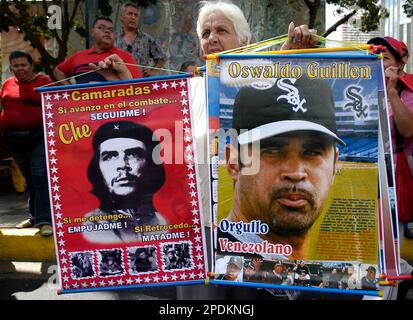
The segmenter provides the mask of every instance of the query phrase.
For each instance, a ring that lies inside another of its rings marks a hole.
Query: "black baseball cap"
[[[233,113],[233,128],[239,132],[238,141],[241,144],[245,144],[290,132],[301,131],[313,131],[325,134],[333,138],[342,145],[346,145],[338,136],[334,108],[334,102],[331,88],[324,80],[316,79],[309,79],[306,75],[299,78],[285,78],[277,80],[274,86],[267,89],[261,89],[257,87],[251,86],[241,88],[237,94],[235,99]]]

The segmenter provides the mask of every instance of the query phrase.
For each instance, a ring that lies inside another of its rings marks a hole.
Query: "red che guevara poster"
[[[73,292],[103,288],[131,286],[148,286],[174,283],[203,282],[207,269],[204,251],[204,240],[192,135],[188,80],[184,77],[164,77],[157,80],[122,82],[48,88],[40,89],[42,95],[50,194],[60,279],[63,292]]]

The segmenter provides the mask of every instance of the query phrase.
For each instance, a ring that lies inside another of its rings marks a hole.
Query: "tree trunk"
[[[304,0],[304,1],[307,6],[309,10],[309,19],[308,26],[310,29],[314,28],[315,23],[317,15],[318,9],[320,8],[321,4],[321,0]]]

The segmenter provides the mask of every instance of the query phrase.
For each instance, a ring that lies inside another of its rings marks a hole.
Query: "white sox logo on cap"
[[[304,98],[300,100],[300,97],[298,89],[296,87],[289,84],[285,83],[286,80],[290,81],[291,84],[293,84],[298,80],[294,78],[282,78],[284,79],[279,79],[277,82],[277,87],[282,90],[288,92],[286,95],[282,95],[278,96],[277,101],[281,99],[286,99],[288,103],[292,105],[293,106],[292,110],[295,112],[301,111],[306,112],[307,110],[308,109],[303,107],[303,104],[306,103],[306,99]]]

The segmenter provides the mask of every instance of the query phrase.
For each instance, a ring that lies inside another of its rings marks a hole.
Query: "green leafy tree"
[[[388,17],[389,13],[385,7],[381,6],[378,0],[346,0],[342,1],[334,0],[327,0],[327,3],[336,5],[338,6],[337,13],[342,14],[344,13],[344,16],[335,24],[327,30],[324,35],[326,37],[331,33],[336,30],[338,26],[346,22],[353,16],[357,13],[361,13],[361,24],[360,31],[367,32],[377,30],[379,26],[381,20]]]
[[[41,59],[38,69],[45,71],[48,75],[53,75],[52,71],[54,67],[66,58],[68,51],[68,44],[71,32],[74,31],[83,37],[87,36],[84,5],[86,0],[79,0],[27,1],[11,0],[9,1],[0,1],[0,11],[2,14],[0,21],[0,31],[9,31],[9,27],[15,27],[19,33],[24,34],[24,40],[29,42],[31,46],[39,51]],[[59,6],[61,15],[61,23],[59,27],[50,28],[50,20],[54,17],[48,12],[51,5]],[[99,10],[97,15],[110,16],[112,12],[112,8],[109,1],[98,0],[98,4]],[[44,40],[55,38],[58,46],[57,54],[55,56],[45,48]],[[133,0],[129,2],[135,3],[142,7],[146,7],[150,4],[155,4],[157,0]],[[37,10],[33,10],[33,6],[37,6]]]
[[[41,59],[40,63],[46,73],[51,75],[53,69],[59,62],[63,61],[67,54],[68,42],[71,31],[76,30],[80,23],[75,20],[76,14],[82,1],[81,0],[61,1],[47,1],[43,0],[36,10],[37,13],[33,14],[33,10],[32,6],[40,2],[15,1],[1,1],[0,6],[0,12],[4,13],[0,22],[0,30],[8,32],[9,27],[15,27],[18,31],[24,35],[24,40],[30,43],[32,47],[36,48],[40,52]],[[55,28],[53,29],[48,27],[49,17],[48,9],[51,4],[61,7],[61,29]],[[44,39],[55,38],[57,42],[58,46],[57,56],[54,56],[45,49]]]
[[[404,11],[407,16],[408,17],[412,17],[413,15],[413,1],[411,0],[405,0],[403,5],[402,6]]]
[[[338,26],[346,22],[357,13],[361,13],[361,31],[366,32],[375,30],[379,27],[380,20],[387,17],[388,13],[385,7],[381,6],[378,0],[324,0],[326,1],[318,0],[287,0],[288,5],[297,5],[300,3],[304,2],[308,9],[308,24],[310,28],[314,27],[318,11],[325,3],[337,5],[336,13],[340,14],[344,14],[342,18],[322,35],[326,37],[331,33],[336,30]],[[413,0],[409,0],[408,2],[413,2]]]

